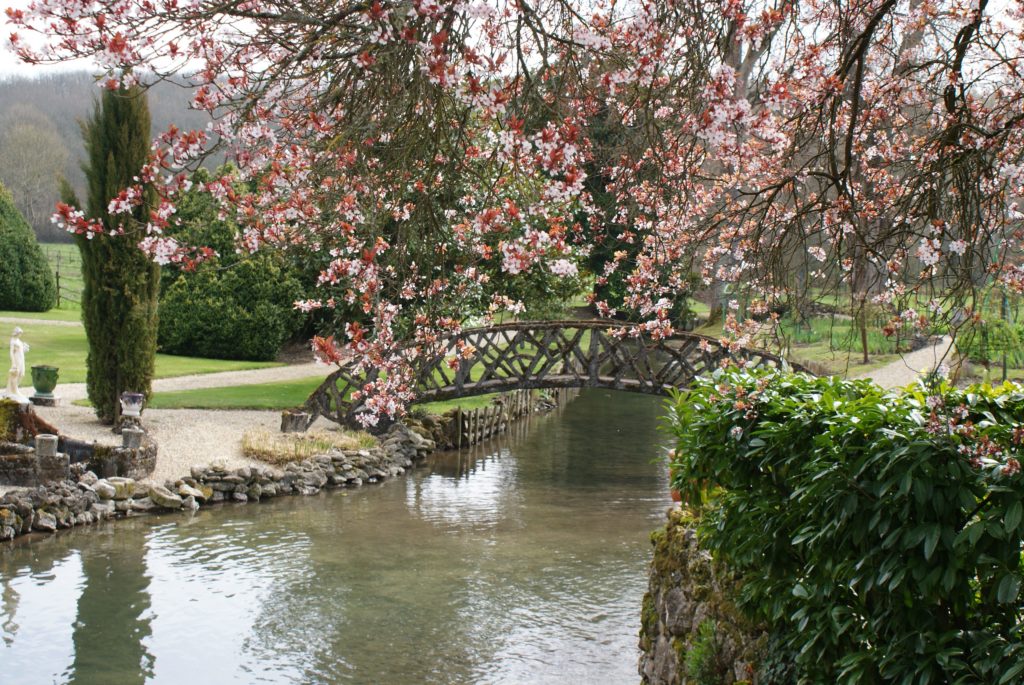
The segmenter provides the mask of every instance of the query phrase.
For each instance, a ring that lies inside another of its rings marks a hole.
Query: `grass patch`
[[[224,409],[281,410],[301,406],[309,396],[324,380],[323,376],[258,384],[163,392],[155,392],[148,407],[158,409]]]
[[[373,448],[377,445],[377,440],[367,433],[343,430],[320,431],[304,433],[285,433],[273,432],[264,428],[247,430],[242,439],[242,449],[245,456],[272,464],[279,465],[306,459],[333,449],[348,450]]]
[[[163,354],[156,354],[155,378],[167,378],[188,375],[200,375],[212,373],[280,367],[286,365],[280,362],[264,362],[197,358]]]
[[[149,407],[159,409],[209,409],[232,410],[285,410],[303,405],[308,397],[324,380],[324,375],[302,379],[246,385],[154,393]],[[492,394],[414,405],[414,407],[432,414],[442,414],[458,406],[466,410],[489,405],[498,394]]]
[[[86,376],[87,341],[84,328],[41,324],[35,325],[23,324],[25,331],[23,338],[31,347],[26,360],[29,366],[43,364],[59,367],[59,383],[85,382]],[[164,378],[177,376],[274,367],[283,365],[276,362],[258,362],[208,359],[156,354],[155,378]]]
[[[421,410],[429,414],[442,415],[451,410],[460,407],[464,410],[470,410],[490,405],[494,399],[500,396],[500,393],[491,393],[482,395],[413,405],[413,409]]]

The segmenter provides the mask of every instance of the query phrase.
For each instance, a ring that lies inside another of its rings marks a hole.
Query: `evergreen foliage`
[[[673,401],[670,426],[677,437],[674,486],[687,492],[691,502],[706,501],[701,524],[702,543],[742,578],[741,606],[777,634],[773,671],[790,681],[777,667],[783,654],[795,665],[799,683],[1024,683],[1024,559],[1024,481],[1019,458],[1024,436],[1024,388],[1018,385],[961,389],[944,386],[885,392],[869,381],[847,381],[771,372],[719,371]]]
[[[155,360],[160,269],[137,247],[141,236],[139,225],[144,224],[156,202],[154,192],[146,189],[144,200],[131,216],[107,214],[108,202],[124,188],[132,184],[146,160],[150,145],[150,118],[145,94],[139,88],[119,91],[104,91],[91,117],[82,127],[88,161],[83,167],[87,181],[86,215],[103,222],[108,230],[121,227],[123,234],[106,234],[89,239],[79,234],[75,240],[81,252],[83,280],[82,313],[89,344],[87,384],[88,395],[101,421],[114,422],[120,414],[119,397],[123,391],[150,393]]]
[[[193,176],[193,186],[179,201],[174,236],[187,244],[201,244],[215,250],[218,256],[202,263],[193,272],[168,266],[163,271],[158,342],[162,352],[219,359],[274,360],[284,342],[296,333],[304,317],[294,309],[294,302],[307,297],[296,276],[296,270],[276,251],[268,247],[255,254],[236,250],[237,224],[220,216],[218,202],[204,187],[212,179],[209,172],[200,168]],[[218,175],[231,174],[231,167],[218,170]]]
[[[10,194],[4,186],[0,184],[0,309],[9,310],[43,312],[53,307],[56,299],[56,288],[53,274],[31,228],[15,206]]]
[[[168,288],[161,301],[159,335],[161,350],[168,353],[223,359],[273,360],[283,344],[296,330],[301,317],[293,308],[293,303],[302,297],[302,287],[270,254],[249,256],[235,263],[231,268],[221,269],[214,263],[201,265],[195,273],[182,275]]]

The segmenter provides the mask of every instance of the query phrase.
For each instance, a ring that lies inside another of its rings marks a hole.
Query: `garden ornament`
[[[28,344],[21,340],[23,330],[19,327],[15,327],[10,341],[10,352],[11,366],[8,374],[7,385],[3,397],[25,404],[29,403],[29,399],[21,394],[18,386],[25,374],[25,354],[30,348]]]

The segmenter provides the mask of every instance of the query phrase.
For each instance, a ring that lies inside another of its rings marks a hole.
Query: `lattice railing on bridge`
[[[467,330],[440,343],[433,354],[417,360],[416,387],[418,403],[525,388],[598,387],[664,395],[671,389],[684,387],[699,375],[711,373],[726,359],[743,360],[756,366],[779,365],[783,360],[767,351],[743,348],[732,353],[716,339],[685,333],[658,340],[613,335],[623,327],[619,323],[603,321],[561,321],[553,322],[520,322]],[[356,416],[364,410],[360,403],[349,401],[350,394],[379,377],[376,369],[358,375],[346,366],[331,374],[305,403],[310,423],[321,415],[343,425],[356,425]],[[464,344],[472,345],[476,352],[466,358],[458,355]],[[460,358],[454,370],[448,363],[454,357]]]

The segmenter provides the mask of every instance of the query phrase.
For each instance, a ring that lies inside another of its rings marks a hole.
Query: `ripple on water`
[[[193,517],[136,519],[0,551],[0,681],[22,684],[64,682],[87,685],[197,682],[329,684],[344,683],[585,683],[599,685],[634,681],[640,597],[644,590],[649,531],[658,525],[666,505],[664,469],[650,460],[658,452],[657,405],[616,401],[612,409],[600,395],[581,395],[558,420],[539,420],[530,432],[451,470],[426,468],[384,486],[308,498],[286,498],[256,505],[202,509]],[[614,419],[630,425],[628,433],[606,428]]]

